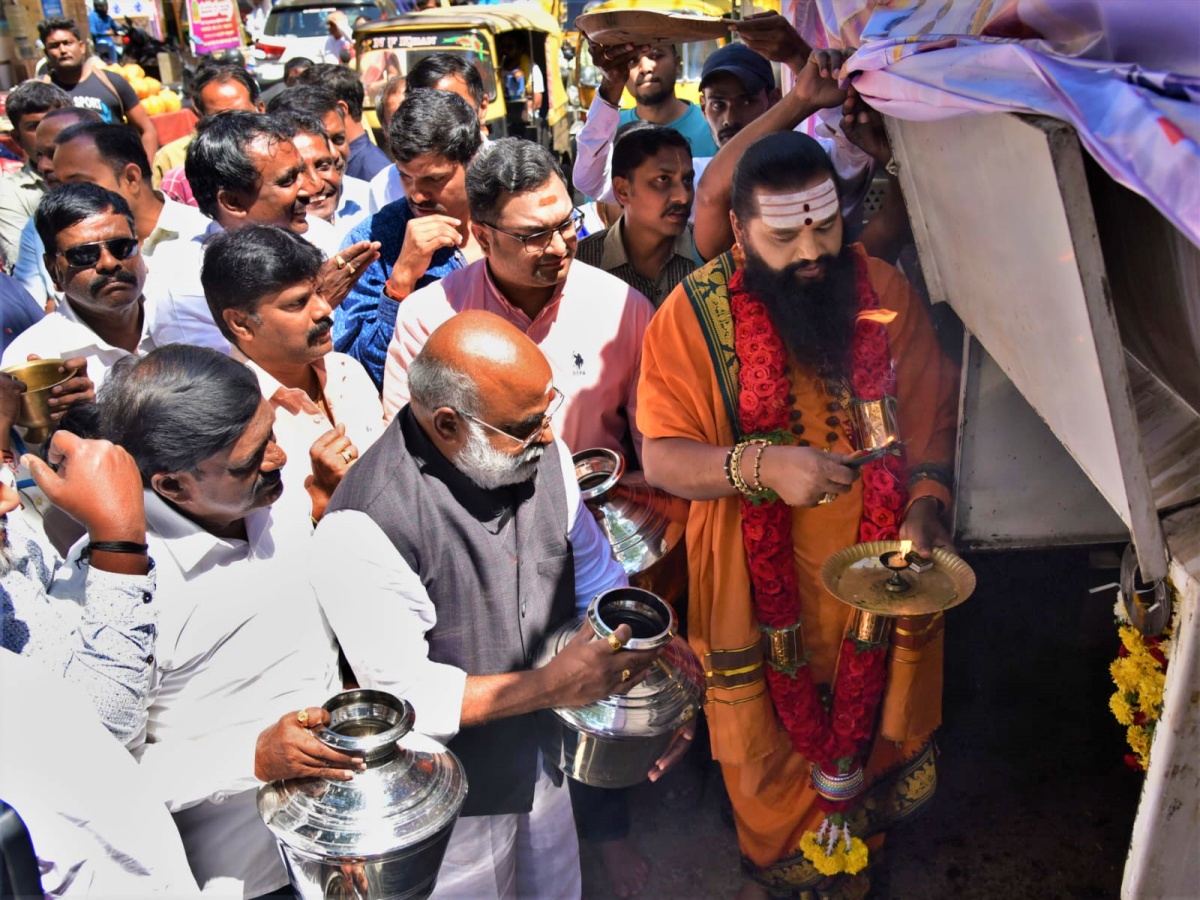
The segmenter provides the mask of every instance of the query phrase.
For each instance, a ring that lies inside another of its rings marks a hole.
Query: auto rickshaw
[[[374,105],[380,89],[391,76],[407,73],[421,58],[436,52],[460,53],[469,58],[481,74],[488,103],[485,125],[491,139],[512,135],[534,139],[555,153],[564,164],[569,164],[573,120],[560,63],[562,36],[559,21],[539,3],[522,2],[493,5],[435,8],[401,15],[366,24],[355,30],[357,68],[366,92],[365,105],[367,120],[374,129],[379,127]],[[531,78],[533,65],[541,69],[545,84],[539,115],[533,122],[523,120],[524,102],[515,105],[514,83]]]
[[[757,0],[745,4],[738,0],[603,0],[584,5],[583,11],[587,13],[634,9],[668,13],[677,13],[718,17],[741,17],[758,13],[780,11],[780,0]],[[708,56],[729,39],[684,43],[679,45],[682,61],[680,75],[676,83],[676,97],[694,104],[699,104],[699,84],[704,63]],[[576,31],[574,81],[581,107],[585,110],[590,107],[603,76],[602,70],[593,63],[586,39]],[[622,95],[621,108],[628,109],[636,105],[633,96],[626,90]],[[573,29],[575,23],[569,22],[566,27]]]

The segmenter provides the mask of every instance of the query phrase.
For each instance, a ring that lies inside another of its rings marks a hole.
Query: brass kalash
[[[886,642],[896,618],[932,616],[962,603],[973,593],[976,583],[975,574],[968,564],[953,552],[934,547],[931,558],[922,558],[913,551],[911,541],[890,540],[856,544],[836,552],[827,559],[822,568],[822,583],[833,596],[857,610],[851,629],[858,639],[878,643]],[[899,447],[895,398],[888,397],[880,401],[851,401],[850,413],[863,450],[873,455],[883,452],[899,452]]]
[[[23,437],[26,444],[41,444],[48,438],[53,421],[51,416],[54,411],[48,402],[52,395],[52,390],[79,374],[75,371],[59,372],[65,361],[59,359],[42,359],[7,367],[0,371],[17,379],[25,384],[26,390],[21,396],[19,408],[15,423],[25,430]]]

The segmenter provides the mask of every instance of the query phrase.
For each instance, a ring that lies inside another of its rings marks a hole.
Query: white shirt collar
[[[248,558],[268,558],[274,554],[274,545],[270,535],[271,514],[269,508],[252,510],[245,518],[248,541],[217,537],[181,513],[153,490],[148,488],[144,493],[144,498],[147,526],[163,543],[182,572],[189,577],[223,563]]]

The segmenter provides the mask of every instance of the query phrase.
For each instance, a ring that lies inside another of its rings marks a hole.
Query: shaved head
[[[440,451],[479,486],[489,490],[529,479],[544,449],[553,439],[546,413],[555,394],[549,365],[539,348],[524,333],[497,315],[481,311],[463,311],[436,329],[409,367],[408,376],[413,412],[418,422]]]
[[[428,339],[420,355],[428,357],[429,361],[460,374],[470,381],[479,409],[469,411],[477,415],[486,415],[494,400],[515,395],[544,397],[551,380],[551,370],[539,348],[521,331],[497,315],[483,311],[469,310],[456,315],[435,330]]]

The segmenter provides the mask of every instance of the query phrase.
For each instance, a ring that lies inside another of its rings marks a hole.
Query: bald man
[[[443,863],[435,897],[579,897],[581,888],[577,845],[568,792],[539,754],[536,711],[585,705],[637,680],[656,654],[615,650],[606,640],[575,639],[545,668],[530,669],[532,656],[547,633],[583,610],[596,593],[628,583],[598,526],[581,501],[570,453],[553,431],[561,399],[545,357],[524,333],[492,313],[466,310],[434,330],[408,370],[412,396],[379,440],[349,469],[318,528],[313,579],[324,609],[361,686],[389,691],[413,702],[418,729],[447,742],[466,767],[470,790]],[[666,769],[687,745],[682,739],[656,767]],[[622,625],[616,636],[626,641],[631,633]]]

